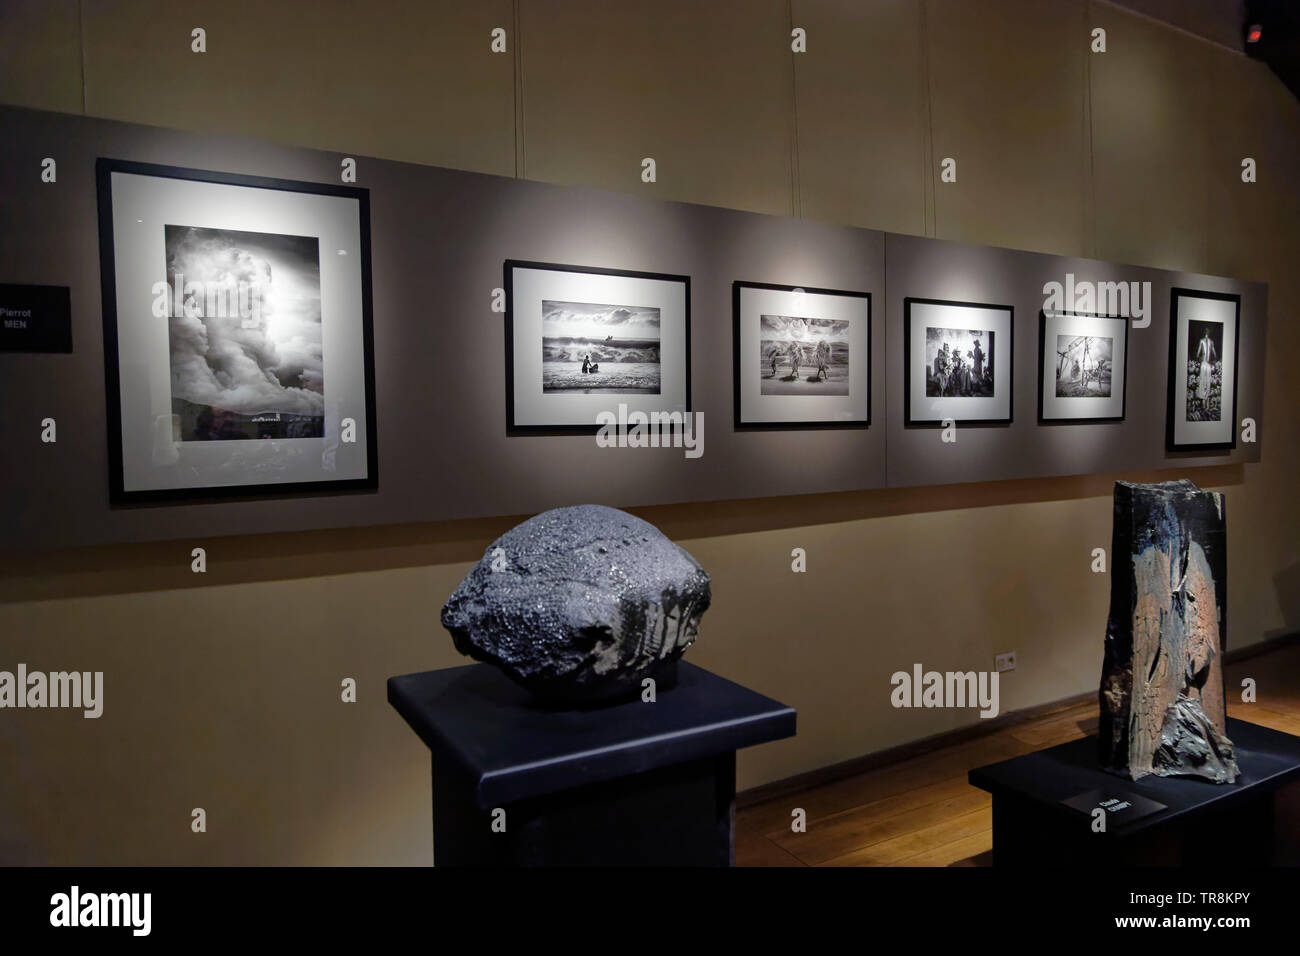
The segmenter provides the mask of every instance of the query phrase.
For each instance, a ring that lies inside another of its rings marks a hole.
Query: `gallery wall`
[[[1092,548],[1108,545],[1112,480],[1187,477],[1226,494],[1229,529],[1229,645],[1239,647],[1300,627],[1300,504],[1294,498],[1299,282],[1293,268],[1300,237],[1300,107],[1265,68],[1208,41],[1105,3],[935,0],[630,4],[413,2],[367,19],[351,4],[7,3],[0,19],[0,102],[716,205],[923,236],[1268,282],[1269,342],[1265,380],[1266,455],[1257,463],[636,508],[695,554],[714,579],[714,603],[689,659],[797,707],[799,736],[740,755],[739,785],[745,788],[978,721],[973,712],[893,710],[888,675],[917,661],[939,669],[988,669],[996,652],[1018,650],[1019,666],[1001,682],[1003,711],[1085,693],[1098,678],[1109,582],[1089,570]],[[60,712],[9,712],[0,726],[0,753],[21,785],[0,789],[0,857],[28,862],[172,862],[428,863],[428,754],[382,698],[386,676],[461,662],[437,622],[438,607],[488,542],[517,519],[487,519],[63,549],[6,560],[0,585],[4,661],[105,672],[108,700],[99,722]],[[488,30],[505,25],[517,40],[508,56],[487,53]],[[809,30],[809,53],[792,55],[786,43],[792,22]],[[1086,54],[1085,37],[1094,25],[1108,30],[1108,53]],[[207,20],[209,52],[189,52],[189,30]],[[338,702],[341,677],[359,680],[358,704]],[[190,572],[190,547],[208,547],[208,573]],[[192,807],[208,809],[209,834],[190,833]],[[958,158],[958,182],[939,182],[939,160]],[[640,159],[657,158],[658,182],[640,182]],[[1243,156],[1258,160],[1259,182],[1240,182]],[[808,573],[791,574],[790,550],[808,551]],[[221,44],[222,24],[256,23]]]
[[[0,139],[25,145],[0,159],[0,179],[17,181],[46,154],[58,156],[63,171],[55,189],[17,194],[0,217],[0,258],[12,280],[73,286],[73,355],[0,356],[0,400],[9,411],[0,422],[0,444],[24,444],[25,423],[53,416],[67,443],[0,475],[0,497],[25,503],[0,538],[0,553],[77,545],[379,524],[527,513],[583,501],[619,506],[871,488],[885,485],[886,349],[884,329],[884,234],[874,231],[357,156],[360,184],[369,191],[379,480],[377,491],[350,494],[260,496],[258,500],[180,501],[165,507],[107,507],[108,441],[88,440],[108,429],[101,382],[103,358],[98,245],[95,230],[69,229],[67,224],[96,222],[94,172],[96,156],[304,181],[337,179],[338,154],[46,113],[2,110]],[[504,315],[491,308],[506,258],[691,276],[691,408],[704,414],[704,455],[691,459],[680,450],[604,449],[587,435],[507,435]],[[741,434],[732,432],[732,283],[735,278],[874,292],[880,306],[869,378],[880,427],[844,432],[798,430]],[[1246,325],[1263,327],[1262,290],[1240,283],[1247,298]],[[1157,459],[1164,445],[1160,415],[1146,437]],[[1246,461],[1261,448],[1242,445],[1227,458]],[[1262,350],[1246,352],[1242,367],[1261,366]],[[140,355],[123,355],[126,368],[144,368]]]
[[[17,190],[0,215],[0,257],[8,280],[71,287],[73,355],[0,355],[0,446],[33,447],[33,422],[57,421],[63,442],[37,444],[20,465],[0,472],[0,499],[22,503],[0,535],[0,555],[91,545],[525,514],[584,501],[622,507],[1171,467],[1259,462],[1266,441],[1236,442],[1232,449],[1168,451],[1165,441],[1170,289],[1180,287],[1241,296],[1236,340],[1235,416],[1268,428],[1263,406],[1267,288],[1261,283],[951,242],[603,191],[356,156],[369,201],[379,488],[359,493],[260,494],[254,499],[182,499],[164,506],[108,505],[110,414],[103,396],[104,341],[98,236],[82,225],[96,222],[96,157],[307,182],[332,181],[339,154],[44,112],[2,109],[0,139],[19,145],[0,158],[0,180],[20,184],[49,155],[61,165],[54,188]],[[690,276],[690,409],[702,416],[703,456],[640,448],[604,449],[587,435],[510,435],[506,428],[505,317],[490,308],[506,258]],[[872,296],[871,342],[854,373],[869,383],[873,425],[858,429],[733,430],[733,281],[739,280],[866,292]],[[1005,305],[1013,308],[1009,423],[968,429],[954,442],[930,428],[904,426],[904,298],[910,296]],[[1123,377],[1123,421],[1038,423],[1040,318],[1045,282],[1068,283],[1072,275],[1079,283],[1121,282],[1140,289],[1145,310],[1114,366]],[[122,395],[145,394],[145,357],[122,350]],[[145,275],[146,289],[163,273]]]

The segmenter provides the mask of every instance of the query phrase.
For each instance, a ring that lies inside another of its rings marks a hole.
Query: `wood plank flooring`
[[[991,795],[967,784],[966,771],[982,765],[1080,738],[1097,731],[1098,704],[1091,701],[1054,711],[975,739],[887,766],[739,809],[736,815],[736,865],[741,866],[912,866],[989,865],[992,845]],[[1300,736],[1300,644],[1293,644],[1226,667],[1229,716]],[[1257,703],[1241,703],[1241,681],[1249,676],[1257,682]],[[791,810],[797,807],[807,811],[807,832],[791,832]]]

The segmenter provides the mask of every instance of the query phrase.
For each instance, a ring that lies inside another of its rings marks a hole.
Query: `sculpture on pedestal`
[[[1222,658],[1226,632],[1226,533],[1223,496],[1182,480],[1155,484],[1115,483],[1112,551],[1112,588],[1100,693],[1099,757],[1103,768],[1136,779],[1148,774],[1197,776],[1219,783],[1233,783],[1239,774],[1231,741],[1227,738]]]
[[[461,653],[495,665],[546,702],[575,705],[636,694],[645,676],[671,683],[676,662],[696,638],[700,619],[711,603],[710,578],[693,557],[644,520],[610,507],[586,505],[546,511],[516,526],[494,542],[445,603],[440,617]]]

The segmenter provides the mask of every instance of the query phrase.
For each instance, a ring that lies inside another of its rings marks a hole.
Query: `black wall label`
[[[0,284],[0,351],[33,352],[72,352],[70,293],[69,287],[8,284]]]

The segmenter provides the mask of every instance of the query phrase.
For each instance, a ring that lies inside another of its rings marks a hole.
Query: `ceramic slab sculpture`
[[[461,653],[495,665],[546,702],[579,704],[636,694],[648,675],[665,687],[675,675],[675,663],[696,639],[700,618],[711,602],[710,578],[695,559],[651,524],[617,509],[592,504],[546,511],[518,525],[493,542],[443,606],[441,619]]]
[[[1112,590],[1100,692],[1099,760],[1105,769],[1136,779],[1148,774],[1201,777],[1219,783],[1233,783],[1239,772],[1226,728],[1222,659],[1226,627],[1226,533],[1223,496],[1184,480],[1155,484],[1115,483],[1112,549]]]

